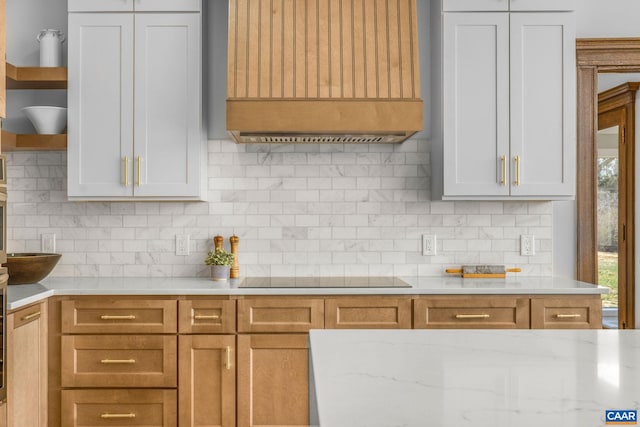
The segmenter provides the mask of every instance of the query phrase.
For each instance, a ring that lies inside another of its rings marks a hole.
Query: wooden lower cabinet
[[[238,427],[277,426],[304,426],[309,424],[309,407],[308,396],[309,392],[308,369],[308,334],[254,334],[240,335],[238,337],[238,392],[237,397]]]
[[[8,344],[7,361],[7,425],[13,427],[47,427],[47,376],[48,372],[47,359],[47,303],[41,303],[15,311],[7,316],[7,340]]]
[[[531,328],[536,329],[602,329],[602,306],[600,294],[591,296],[562,296],[532,297],[531,302]]]
[[[379,296],[363,296],[361,297],[338,297],[325,299],[325,328],[330,329],[410,329],[412,325],[411,312],[411,297]]]
[[[7,425],[7,406],[6,402],[2,402],[4,403],[0,403],[0,427],[6,427]]]
[[[179,337],[179,427],[234,427],[236,419],[236,368],[235,335],[184,335]]]
[[[414,301],[414,329],[432,328],[507,329],[513,328],[529,329],[529,297],[494,296],[460,297],[437,297],[419,298]]]
[[[62,390],[62,425],[70,427],[119,426],[170,427],[177,427],[176,400],[176,390],[132,389],[116,389],[98,390]]]

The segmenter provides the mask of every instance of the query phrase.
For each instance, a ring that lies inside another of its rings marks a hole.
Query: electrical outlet
[[[55,253],[56,249],[56,233],[42,233],[41,236],[41,251],[44,253]]]
[[[535,255],[535,240],[534,235],[521,235],[521,243],[520,252],[522,256],[530,256]]]
[[[431,235],[424,234],[422,237],[422,252],[423,256],[434,256],[437,254],[436,247],[436,235]]]
[[[181,235],[176,235],[176,255],[181,256],[188,256],[189,254],[190,236],[189,234],[185,234]]]

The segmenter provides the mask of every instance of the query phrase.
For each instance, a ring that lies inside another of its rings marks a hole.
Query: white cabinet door
[[[200,196],[202,134],[201,89],[201,41],[200,14],[189,13],[175,14],[136,13],[135,24],[136,53],[135,84],[135,155],[136,171],[134,195],[139,196],[194,197]]]
[[[467,11],[471,12],[476,11],[509,11],[509,0],[442,0],[442,8],[444,12],[459,11]]]
[[[68,118],[68,193],[69,197],[100,196],[124,197],[132,195],[133,115],[133,14],[91,13],[73,13],[69,15]],[[125,157],[128,158],[129,170],[125,170]],[[129,185],[125,186],[125,175],[128,175]]]
[[[512,196],[571,196],[575,194],[575,34],[574,14],[570,13],[511,13],[511,142]],[[515,156],[520,158],[519,176],[516,170]],[[514,184],[519,178],[519,185]]]
[[[444,84],[444,196],[509,196],[508,176],[504,176],[503,158],[508,161],[509,153],[509,13],[452,13],[444,15],[444,55],[443,62]]]

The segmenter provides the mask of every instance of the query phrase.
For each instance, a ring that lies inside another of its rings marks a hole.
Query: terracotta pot
[[[212,280],[217,281],[226,281],[229,276],[230,268],[230,266],[222,265],[212,265]]]

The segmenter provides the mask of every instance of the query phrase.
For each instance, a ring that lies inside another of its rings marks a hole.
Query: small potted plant
[[[219,281],[226,281],[229,275],[230,267],[233,263],[234,255],[226,251],[222,248],[218,248],[213,251],[209,251],[205,259],[205,265],[212,265],[212,280]]]

